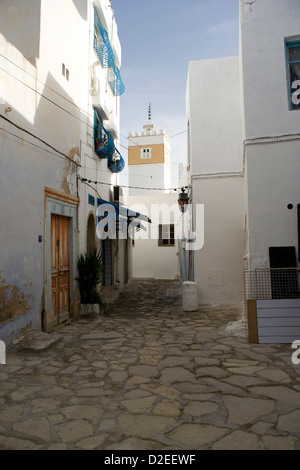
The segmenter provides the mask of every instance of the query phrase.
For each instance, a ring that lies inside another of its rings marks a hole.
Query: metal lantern
[[[187,193],[185,192],[185,188],[182,188],[181,191],[180,195],[179,193],[178,203],[180,207],[181,212],[185,212],[187,206],[189,202],[189,197]]]

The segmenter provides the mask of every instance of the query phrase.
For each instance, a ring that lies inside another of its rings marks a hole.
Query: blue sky
[[[148,103],[152,102],[152,119],[158,129],[165,129],[171,138],[172,152],[172,173],[174,184],[178,173],[178,162],[186,162],[186,139],[185,96],[189,61],[238,55],[239,39],[239,0],[112,0],[112,5],[117,23],[122,50],[122,62],[121,73],[126,89],[121,98],[121,153],[127,163],[128,132],[141,130],[147,119]],[[127,165],[121,182],[126,185],[126,176],[129,167]]]

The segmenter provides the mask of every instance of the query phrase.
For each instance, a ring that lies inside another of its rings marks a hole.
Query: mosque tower
[[[148,119],[143,127],[143,131],[129,133],[128,138],[128,159],[130,195],[148,194],[155,193],[163,193],[156,188],[163,188],[167,193],[171,186],[171,147],[169,138],[165,130],[157,130],[155,125],[152,120],[152,111],[150,102],[148,110]],[[143,189],[133,189],[133,187],[146,188],[154,188],[151,191]]]

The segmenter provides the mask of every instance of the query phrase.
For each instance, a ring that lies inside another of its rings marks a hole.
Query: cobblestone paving
[[[102,317],[84,318],[67,326],[62,326],[49,337],[55,342],[47,348],[38,350],[39,344],[25,338],[7,352],[6,365],[0,365],[0,449],[77,449],[130,450],[265,449],[300,449],[300,366],[293,365],[291,360],[292,350],[290,345],[250,345],[244,336],[237,336],[227,331],[226,326],[237,318],[234,312],[218,308],[204,309],[192,313],[181,311],[181,298],[174,298],[176,284],[164,282],[134,281]],[[25,350],[26,340],[32,349]]]

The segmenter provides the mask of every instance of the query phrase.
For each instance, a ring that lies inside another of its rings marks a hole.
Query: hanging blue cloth
[[[96,112],[95,114],[94,133],[94,145],[95,151],[100,158],[111,158],[115,150],[114,141],[109,132],[105,129],[100,120]]]
[[[110,157],[108,159],[108,167],[112,173],[117,173],[121,172],[125,168],[125,164],[124,160],[119,151],[115,148],[114,154]]]

